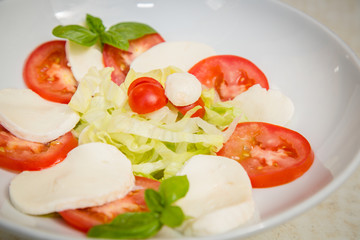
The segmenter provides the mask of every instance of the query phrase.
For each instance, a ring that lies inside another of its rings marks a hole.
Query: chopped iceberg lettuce
[[[201,154],[215,154],[222,146],[225,140],[230,136],[236,125],[242,118],[240,111],[232,105],[215,101],[214,93],[209,90],[204,90],[202,95],[206,108],[206,114],[204,119],[190,117],[196,108],[192,109],[185,116],[181,116],[176,109],[170,103],[165,107],[153,113],[142,115],[132,112],[127,102],[127,87],[137,78],[143,76],[151,77],[164,84],[167,76],[172,73],[182,71],[173,67],[156,70],[147,73],[136,73],[131,69],[124,83],[119,86],[111,81],[112,68],[106,68],[99,70],[92,68],[79,84],[78,89],[68,105],[80,114],[81,120],[74,130],[79,139],[79,144],[91,142],[104,142],[115,146],[127,156],[132,163],[134,174],[162,180],[174,175],[182,168],[184,162],[194,155]]]

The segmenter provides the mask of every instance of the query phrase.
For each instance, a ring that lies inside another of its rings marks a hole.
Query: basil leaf
[[[164,200],[165,205],[170,205],[179,199],[185,196],[188,191],[189,187],[189,182],[186,176],[176,176],[166,179],[160,184],[159,191],[162,196]]]
[[[89,237],[121,239],[132,238],[148,238],[153,236],[161,229],[162,225],[158,218],[158,215],[151,212],[134,212],[132,213],[125,213],[117,216],[112,222],[108,224],[98,225],[91,228],[87,234]]]
[[[97,42],[98,38],[97,34],[92,32],[86,28],[78,25],[68,25],[64,26],[60,25],[56,27],[55,27],[52,32],[53,35],[60,38],[64,38],[72,41],[81,45],[87,46],[89,47],[93,45]]]
[[[145,192],[145,201],[147,205],[148,208],[152,211],[157,212],[161,212],[163,209],[163,200],[161,195],[156,191],[152,189],[146,189]]]
[[[148,25],[142,23],[134,22],[124,22],[111,26],[108,30],[114,32],[122,33],[123,36],[128,40],[136,39],[148,34],[157,33],[153,28]]]
[[[185,215],[180,207],[170,205],[175,201],[185,196],[189,188],[189,183],[186,176],[174,176],[163,181],[160,185],[159,192],[152,189],[145,189],[145,200],[150,212],[136,212],[130,213],[130,212],[118,215],[111,223],[95,226],[90,229],[88,233],[88,237],[127,239],[148,238],[154,236],[162,227],[164,225],[171,227],[177,227],[181,225],[185,219]]]
[[[101,19],[97,17],[95,17],[89,14],[87,14],[86,17],[86,23],[90,31],[94,32],[95,33],[99,34],[105,31],[105,27]]]
[[[53,29],[53,35],[57,37],[64,38],[77,43],[81,45],[90,47],[96,43],[100,39],[101,44],[108,44],[117,48],[124,50],[128,50],[129,46],[129,40],[137,39],[148,34],[155,33],[157,32],[153,28],[146,24],[135,22],[125,22],[116,24],[111,27],[105,32],[106,28],[100,18],[87,14],[86,17],[86,24],[88,28],[82,26],[76,25],[58,26]]]
[[[128,40],[124,38],[124,36],[120,33],[109,31],[107,31],[100,34],[101,43],[108,44],[117,48],[124,50],[128,50],[129,46],[129,44]]]
[[[185,216],[181,208],[177,206],[167,206],[162,212],[160,218],[160,220],[163,224],[173,228],[181,225],[185,218]]]

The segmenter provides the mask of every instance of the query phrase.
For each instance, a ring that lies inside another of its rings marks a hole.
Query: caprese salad
[[[255,207],[252,195],[252,188],[274,187],[291,182],[305,173],[313,163],[314,157],[310,144],[302,135],[285,127],[293,115],[294,107],[290,99],[277,90],[272,89],[264,73],[252,62],[242,57],[233,55],[220,55],[210,46],[196,42],[168,42],[151,27],[143,23],[123,22],[106,29],[100,18],[87,14],[86,25],[56,26],[53,31],[54,36],[67,40],[53,40],[42,44],[34,49],[24,64],[23,77],[28,89],[0,89],[0,167],[17,172],[9,187],[9,194],[12,205],[25,214],[38,215],[57,213],[73,227],[86,233],[90,237],[113,238],[147,238],[156,235],[164,226],[173,229],[172,234],[198,236],[222,233],[238,227],[254,218]]]

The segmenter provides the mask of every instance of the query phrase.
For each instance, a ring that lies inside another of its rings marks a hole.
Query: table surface
[[[360,168],[358,168],[350,178],[336,191],[320,204],[310,210],[288,222],[277,227],[246,239],[248,240],[274,240],[320,239],[333,240],[343,239],[352,240],[356,240],[360,239]],[[346,42],[360,58],[360,0],[345,0],[341,1],[335,0],[281,0],[284,2],[304,12],[326,26]],[[4,232],[0,232],[0,240],[26,240]]]

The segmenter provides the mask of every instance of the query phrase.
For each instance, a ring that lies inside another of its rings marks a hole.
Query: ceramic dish
[[[0,27],[2,31],[0,41],[0,88],[24,88],[22,77],[23,62],[31,50],[41,43],[55,38],[51,35],[52,28],[59,24],[77,23],[88,13],[102,18],[106,26],[123,21],[137,21],[147,23],[153,27],[168,41],[190,40],[202,42],[214,47],[219,54],[233,54],[248,58],[259,66],[267,76],[271,88],[278,88],[293,100],[295,107],[295,116],[287,126],[299,132],[309,140],[315,152],[315,162],[306,174],[294,182],[278,187],[263,189],[254,189],[254,197],[261,217],[260,221],[208,239],[234,239],[242,238],[275,226],[288,220],[312,207],[324,199],[342,184],[360,163],[360,113],[359,109],[360,97],[360,61],[345,43],[320,24],[303,14],[277,1],[225,0],[178,1],[160,0],[121,0],[103,1],[87,0],[83,1],[69,0],[64,1],[32,0],[1,0],[0,5]],[[61,219],[55,218],[26,216],[16,211],[11,205],[8,198],[8,184],[15,174],[0,169],[0,227],[17,235],[35,239],[85,239],[83,234],[67,226]]]

